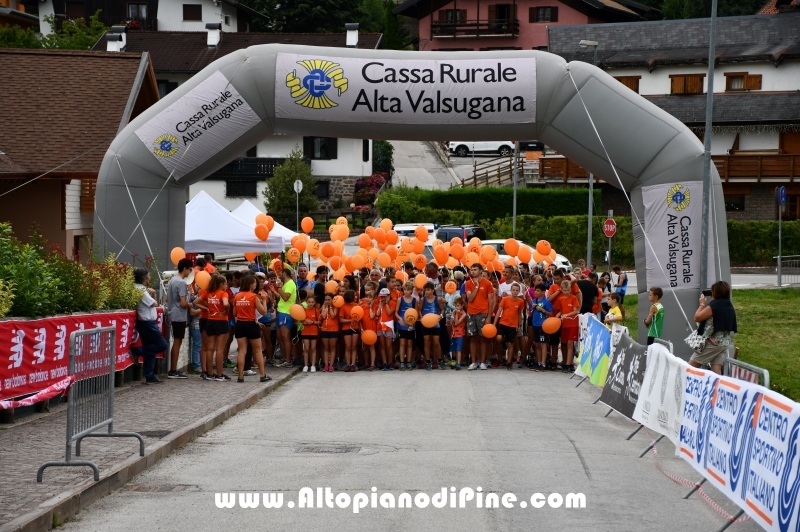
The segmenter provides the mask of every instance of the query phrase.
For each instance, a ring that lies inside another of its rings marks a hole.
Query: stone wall
[[[744,210],[726,210],[726,216],[730,219],[742,221],[751,220],[777,220],[777,208],[774,199],[774,191],[778,183],[745,183],[741,184],[723,184],[723,190],[727,198],[744,195]],[[786,184],[787,194],[800,194],[800,185],[794,184]]]
[[[320,210],[325,211],[332,209],[334,204],[338,200],[342,200],[342,208],[348,208],[353,199],[355,183],[358,178],[351,176],[314,176],[318,182],[329,182],[329,194],[327,198],[318,198]]]

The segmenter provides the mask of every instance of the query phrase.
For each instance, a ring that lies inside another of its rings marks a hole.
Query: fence
[[[727,358],[724,367],[724,375],[756,384],[759,384],[765,388],[769,388],[770,382],[769,374],[768,370],[743,362],[733,358]]]
[[[461,180],[461,187],[479,188],[491,186],[498,187],[512,186],[515,163],[513,156],[511,157],[502,157],[496,158],[486,161],[477,162],[473,164],[473,177]],[[523,164],[525,160],[523,156],[516,159],[516,166],[518,173],[518,186],[525,187],[523,179],[524,173]]]
[[[784,286],[800,285],[800,255],[792,255],[788,256],[782,256],[778,262],[778,257],[772,257],[777,260],[778,276],[778,281],[777,283],[779,287]]]
[[[37,482],[42,482],[44,469],[51,466],[87,466],[93,469],[95,482],[99,480],[99,468],[90,460],[72,460],[72,442],[76,444],[75,455],[80,457],[80,444],[84,437],[136,437],[140,444],[140,456],[144,456],[144,441],[141,435],[131,432],[113,432],[114,390],[114,380],[116,353],[116,327],[100,328],[74,331],[70,336],[69,353],[69,376],[73,379],[68,398],[65,460],[45,462],[37,471]],[[94,433],[104,427],[108,427],[108,433]]]

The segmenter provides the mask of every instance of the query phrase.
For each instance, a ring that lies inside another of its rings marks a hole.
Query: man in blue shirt
[[[530,369],[534,371],[541,371],[545,370],[549,341],[549,335],[542,330],[542,326],[545,320],[553,315],[553,307],[546,295],[547,289],[542,282],[534,287],[534,298],[531,299],[529,308],[530,322],[535,347],[536,361],[536,365]]]

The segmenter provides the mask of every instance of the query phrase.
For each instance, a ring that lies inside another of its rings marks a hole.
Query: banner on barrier
[[[631,420],[639,397],[642,382],[644,378],[646,362],[647,346],[636,343],[628,334],[613,329],[612,336],[619,335],[611,360],[605,385],[601,394],[600,401]]]
[[[647,364],[639,395],[633,415],[633,419],[648,428],[668,437],[677,448],[679,446],[684,390],[684,369],[689,367],[687,363],[671,354],[665,346],[658,344],[652,344],[648,349]]]
[[[587,376],[592,384],[603,386],[606,381],[609,360],[611,340],[611,331],[592,315],[586,314],[581,316],[580,323],[582,335],[576,372],[580,376]]]
[[[680,428],[679,456],[688,462],[710,482],[733,501],[765,529],[783,532],[800,530],[800,416],[800,405],[759,385],[718,375],[712,372],[686,366],[682,369],[685,374],[685,400]]]
[[[0,396],[0,400],[38,393],[64,380],[69,375],[69,338],[72,331],[112,326],[117,328],[117,352],[115,364],[116,371],[123,370],[133,363],[129,350],[134,341],[139,341],[135,332],[136,311],[120,311],[114,312],[56,317],[34,320],[16,320],[0,321]],[[158,317],[161,328],[163,313],[159,307]]]

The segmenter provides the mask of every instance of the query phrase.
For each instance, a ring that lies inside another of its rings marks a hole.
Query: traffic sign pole
[[[783,206],[786,202],[786,190],[784,186],[780,186],[775,188],[775,198],[778,208],[778,246],[777,269],[777,286],[781,288],[782,282],[782,220]]]
[[[296,230],[299,234],[300,231],[299,218],[299,195],[302,191],[303,185],[302,181],[298,179],[294,183],[293,187],[296,194]]]
[[[612,238],[613,237],[609,236],[608,241],[608,253],[607,257],[608,263],[608,272],[611,273],[611,254]],[[606,227],[609,220],[613,222],[613,210],[608,210],[608,219],[604,225],[604,232],[606,231]],[[614,232],[612,235],[616,233],[616,225],[614,222]]]

